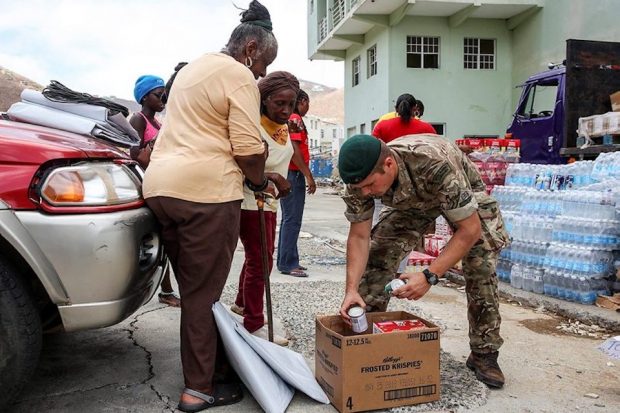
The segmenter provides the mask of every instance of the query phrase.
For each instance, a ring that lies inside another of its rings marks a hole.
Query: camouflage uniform
[[[399,263],[415,246],[441,213],[454,229],[454,222],[465,219],[475,212],[480,214],[482,237],[463,259],[463,267],[468,305],[470,347],[477,352],[484,353],[498,350],[503,341],[499,334],[501,318],[499,312],[499,300],[495,270],[499,251],[509,242],[496,201],[485,192],[486,188],[475,165],[453,144],[435,135],[410,135],[394,140],[388,144],[399,167],[398,177],[393,186],[381,199],[385,206],[371,233],[371,244],[368,262],[359,287],[360,294],[369,307],[367,311],[385,311],[390,297],[383,292],[384,287],[393,277]],[[345,215],[351,223],[372,219],[374,204],[372,198],[364,198],[358,190],[347,186],[344,198],[347,207]]]

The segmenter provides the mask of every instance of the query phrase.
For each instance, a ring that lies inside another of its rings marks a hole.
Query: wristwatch
[[[439,279],[437,275],[429,270],[430,269],[425,269],[424,268],[423,273],[425,276],[428,283],[432,286],[432,285],[436,285],[439,283]]]

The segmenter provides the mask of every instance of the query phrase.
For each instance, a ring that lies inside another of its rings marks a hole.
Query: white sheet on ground
[[[329,404],[330,402],[327,396],[316,380],[313,373],[308,366],[303,356],[296,352],[250,334],[243,326],[236,322],[235,329],[260,357],[285,381],[290,385],[304,393],[313,399],[322,403]]]
[[[294,390],[274,372],[238,333],[235,327],[237,323],[219,301],[213,305],[213,313],[230,363],[248,389],[266,413],[283,413],[290,403],[294,394]]]

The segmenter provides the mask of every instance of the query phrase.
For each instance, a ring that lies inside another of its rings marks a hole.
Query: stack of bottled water
[[[610,152],[608,153],[603,153],[599,155],[594,163],[591,173],[591,177],[594,182],[601,182],[610,179],[620,179],[620,152]]]
[[[509,164],[506,173],[505,186],[518,186],[538,189],[541,190],[559,190],[583,187],[592,183],[592,172],[595,166],[595,161],[581,161],[570,164],[564,165],[543,165],[523,163],[519,164]],[[620,159],[618,159],[618,172],[620,175]]]
[[[497,268],[498,278],[517,288],[586,304],[593,304],[598,294],[608,294],[614,286],[608,281],[614,270],[614,255],[620,255],[620,181],[610,180],[616,173],[620,179],[620,153],[613,153],[595,161],[580,161],[569,165],[555,166],[520,164],[510,164],[506,179],[506,186],[496,186],[492,194],[499,202],[507,229],[513,240],[512,245],[501,252]]]

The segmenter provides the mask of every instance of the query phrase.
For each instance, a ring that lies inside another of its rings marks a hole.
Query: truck
[[[568,39],[566,43],[566,59],[562,64],[550,65],[549,70],[531,76],[521,85],[522,91],[510,125],[507,130],[507,137],[520,139],[521,151],[521,162],[544,164],[563,164],[571,157],[577,159],[593,159],[600,153],[620,150],[620,143],[604,142],[600,137],[593,144],[584,146],[577,133],[579,118],[611,112],[610,95],[620,90],[620,43],[599,41]]]

